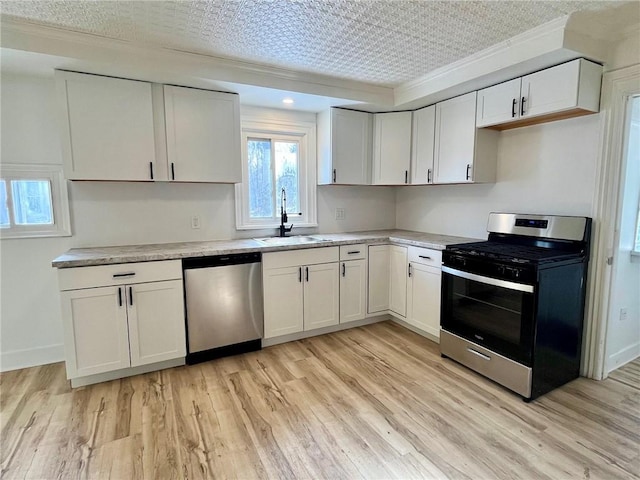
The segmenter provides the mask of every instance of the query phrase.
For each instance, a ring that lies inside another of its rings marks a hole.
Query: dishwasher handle
[[[188,258],[183,259],[182,262],[183,270],[201,268],[222,267],[222,266],[243,264],[250,263],[257,263],[261,262],[261,252],[251,252],[247,253],[222,255]]]

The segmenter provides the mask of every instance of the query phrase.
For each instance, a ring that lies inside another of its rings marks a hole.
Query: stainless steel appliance
[[[511,389],[529,401],[579,376],[587,267],[592,219],[583,217],[490,213],[488,225],[489,237],[487,241],[449,246],[443,253],[441,321],[441,353]]]
[[[223,356],[261,349],[261,341],[263,334],[263,303],[261,257],[260,253],[239,254],[183,259],[187,337],[187,363],[192,364]]]

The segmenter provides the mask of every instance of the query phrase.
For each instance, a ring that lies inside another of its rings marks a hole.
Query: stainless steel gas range
[[[585,217],[491,213],[488,219],[488,241],[450,246],[443,252],[441,322],[441,353],[507,387],[529,401],[579,376],[587,269],[592,219]]]

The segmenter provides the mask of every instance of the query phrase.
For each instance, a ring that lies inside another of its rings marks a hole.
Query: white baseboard
[[[64,344],[58,344],[28,349],[8,351],[0,352],[0,372],[4,372],[19,369],[37,366],[64,361]]]
[[[410,324],[403,319],[399,318],[394,314],[392,312],[391,316],[391,320],[400,325],[436,343],[440,344],[439,332],[439,328],[437,332],[433,331],[426,331],[418,328]]]
[[[612,355],[609,356],[606,362],[606,369],[607,375],[613,371],[634,360],[640,356],[640,342],[637,342],[629,346],[628,346]]]

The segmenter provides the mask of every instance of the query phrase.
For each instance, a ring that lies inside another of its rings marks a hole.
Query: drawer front
[[[420,247],[409,246],[408,254],[409,262],[417,263],[426,265],[433,266],[440,268],[442,264],[442,251]]]
[[[339,262],[339,247],[327,247],[303,249],[275,252],[268,252],[263,254],[262,259],[264,269],[273,268],[283,268],[295,266],[310,265],[324,263]]]
[[[531,398],[532,369],[509,359],[442,329],[440,337],[440,345],[441,353],[504,386],[526,398]]]
[[[182,279],[182,266],[180,260],[162,261],[95,266],[70,268],[58,269],[59,287],[61,291],[107,286]]]
[[[352,245],[346,245],[340,246],[340,261],[362,259],[366,259],[367,255],[367,244],[354,244]]]

